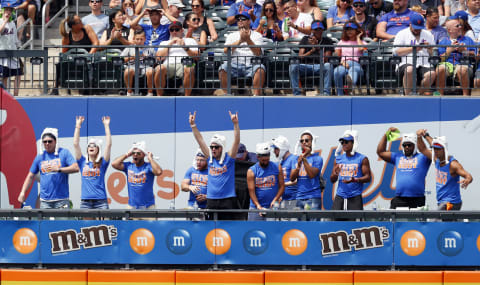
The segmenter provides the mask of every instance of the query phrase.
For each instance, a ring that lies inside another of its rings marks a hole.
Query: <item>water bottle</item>
[[[264,28],[267,28],[268,25],[267,18],[266,16],[262,16],[262,18],[261,19],[265,21],[263,25]]]
[[[273,206],[273,210],[278,210],[279,208],[279,202],[277,201],[275,201]]]
[[[378,206],[376,201],[374,201],[372,205],[372,209],[373,211],[377,211],[378,207]]]
[[[368,50],[369,49],[365,47],[364,49],[363,47],[363,55],[364,57],[368,57],[369,55]]]
[[[175,204],[174,200],[171,200],[170,202],[169,209],[171,210],[175,210]]]
[[[284,20],[283,26],[284,28],[284,32],[288,32],[287,33],[289,32],[289,28],[288,23],[290,20],[290,18],[289,17],[285,17]]]
[[[438,50],[437,46],[436,48],[435,46],[432,51],[432,56],[438,56],[439,55]]]
[[[133,9],[131,7],[127,7],[126,10],[127,15],[128,17],[132,17],[134,14]]]

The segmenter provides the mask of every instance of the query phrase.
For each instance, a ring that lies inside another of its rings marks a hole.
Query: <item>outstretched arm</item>
[[[78,160],[82,157],[82,154],[81,149],[79,144],[80,138],[80,132],[81,126],[84,120],[84,116],[76,116],[76,124],[74,134],[73,144],[75,153],[75,159]]]
[[[428,158],[431,159],[432,157],[432,151],[428,148],[427,148],[423,139],[424,138],[426,138],[430,145],[430,141],[428,141],[427,137],[429,137],[429,135],[426,129],[420,129],[416,131],[417,137],[417,147],[420,152]]]
[[[205,142],[202,135],[201,134],[196,125],[195,118],[196,120],[196,110],[192,115],[189,111],[189,121],[191,129],[195,139],[197,142],[201,150],[207,159],[208,159],[209,155],[209,148]]]
[[[234,141],[232,145],[232,147],[229,153],[230,157],[235,158],[238,150],[238,147],[240,143],[240,131],[238,117],[238,112],[234,114],[230,113],[232,112],[230,110],[229,113],[231,120],[234,125]]]
[[[451,175],[459,175],[465,179],[458,182],[460,183],[460,184],[462,188],[466,188],[473,180],[473,178],[471,174],[465,170],[461,164],[458,161],[454,160],[453,162],[452,160],[451,171]]]
[[[112,145],[112,141],[110,127],[110,118],[109,116],[105,116],[101,118],[104,125],[106,140],[106,142],[104,150],[104,157],[106,161],[110,161],[111,149]]]

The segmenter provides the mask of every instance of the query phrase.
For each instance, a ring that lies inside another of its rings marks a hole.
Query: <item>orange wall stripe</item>
[[[211,283],[224,284],[264,284],[264,272],[205,272],[193,271],[189,272],[183,271],[176,271],[176,284],[201,283],[206,283],[213,284]]]
[[[72,281],[76,282],[81,281],[87,281],[87,270],[19,270],[3,269],[1,274],[1,278],[2,282],[5,281]]]
[[[110,282],[113,284],[116,282],[131,282],[156,283],[175,284],[175,271],[133,271],[111,270],[88,270],[88,282]]]
[[[353,271],[337,272],[310,272],[288,271],[265,271],[265,284],[306,284],[311,283],[317,284],[326,283],[333,284],[331,283],[342,284],[353,284]]]
[[[454,284],[458,284],[473,283],[480,284],[480,272],[470,271],[444,271],[444,284],[452,285]]]
[[[389,284],[393,283],[414,284],[436,284],[443,285],[443,271],[432,271],[428,272],[414,271],[401,271],[403,272],[395,271],[354,271],[354,284],[373,284],[384,283]]]

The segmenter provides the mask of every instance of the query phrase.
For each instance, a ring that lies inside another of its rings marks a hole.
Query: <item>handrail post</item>
[[[227,50],[227,95],[232,95],[231,88],[231,74],[232,70],[231,61],[232,52],[231,47],[228,47]]]
[[[140,95],[139,84],[139,72],[138,72],[140,68],[139,59],[140,61],[139,51],[139,47],[137,46],[135,46],[135,63],[134,82],[134,94],[135,96],[139,96]]]
[[[43,51],[44,51],[43,56],[43,91],[44,95],[47,95],[48,93],[48,48],[45,48],[44,46]],[[58,74],[54,74],[54,76],[58,76]],[[56,78],[54,78],[54,79],[56,83]]]

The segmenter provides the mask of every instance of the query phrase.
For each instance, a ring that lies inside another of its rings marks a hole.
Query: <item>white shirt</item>
[[[232,53],[232,63],[237,64],[244,64],[248,66],[251,65],[250,61],[253,56],[255,56],[253,52],[249,47],[243,48],[236,48]],[[250,38],[255,45],[260,45],[264,44],[263,37],[260,33],[252,30],[250,34]],[[231,45],[236,41],[240,40],[240,32],[236,31],[228,35],[226,39],[225,46]],[[243,46],[249,46],[245,41],[239,45]]]
[[[284,39],[289,38],[294,38],[300,40],[305,36],[305,34],[292,27],[289,27],[289,29],[288,34],[285,30],[285,25],[287,25],[286,21],[284,20],[282,24],[282,30]],[[303,13],[300,12],[294,24],[299,27],[306,28],[304,27],[309,27],[313,21],[311,14]]]
[[[4,29],[0,35],[0,50],[17,50],[17,47],[21,44],[18,39],[16,26],[14,21],[10,21],[5,25]],[[11,69],[16,69],[20,68],[19,63],[15,57],[9,58],[0,58],[0,64]],[[0,18],[0,25],[3,24],[3,19]]]
[[[429,45],[435,45],[434,37],[429,31],[422,29],[418,40],[412,33],[409,27],[404,29],[397,33],[394,40],[393,45],[418,45],[421,43],[425,43]],[[417,58],[416,61],[416,67],[422,66],[425,67],[432,67],[428,61],[429,56],[428,49],[424,48],[416,53]],[[400,66],[406,64],[413,64],[413,52],[406,55],[401,56],[401,62]],[[397,50],[402,47],[394,48],[394,52],[396,55]]]
[[[165,41],[161,42],[159,46],[164,46],[162,47],[168,46],[170,47],[167,59],[163,62],[168,65],[171,64],[181,64],[181,61],[183,57],[189,57],[187,51],[185,51],[183,47],[174,48],[174,47],[170,45],[171,40],[167,41]],[[185,45],[198,45],[198,44],[194,39],[190,38],[183,38]],[[190,49],[194,49],[193,47],[189,47]]]
[[[154,48],[139,48],[139,56],[140,60],[146,57],[151,57],[155,56],[155,52]],[[135,48],[133,47],[127,47],[129,48],[125,48],[120,55],[122,57],[135,57]],[[134,58],[130,60],[129,60],[128,64],[130,65],[134,65],[135,64],[135,60]]]

